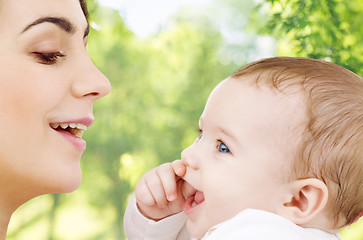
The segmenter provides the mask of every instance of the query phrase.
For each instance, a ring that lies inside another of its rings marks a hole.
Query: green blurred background
[[[20,208],[14,215],[9,227],[8,240],[51,240],[111,240],[126,239],[123,232],[123,213],[136,183],[144,172],[164,162],[180,158],[180,152],[194,141],[198,134],[198,119],[210,92],[217,83],[248,62],[265,57],[286,55],[309,57],[333,61],[363,76],[363,49],[362,45],[363,25],[363,0],[205,0],[198,4],[184,5],[175,11],[151,33],[144,36],[137,35],[127,26],[125,13],[101,5],[95,0],[89,0],[91,31],[87,48],[92,60],[110,80],[113,88],[111,94],[95,104],[96,123],[85,133],[87,149],[82,158],[83,182],[78,190],[70,194],[45,195],[32,200]],[[363,220],[341,232],[343,240],[363,240]],[[135,11],[141,10],[139,20],[148,23],[148,12],[156,12],[163,5],[142,4],[142,0],[133,5]]]

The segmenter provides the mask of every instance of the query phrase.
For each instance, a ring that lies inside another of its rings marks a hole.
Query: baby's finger
[[[143,204],[148,206],[152,206],[156,205],[155,199],[154,198],[147,185],[145,181],[145,178],[142,178],[137,184],[135,190],[135,197],[137,202],[139,203],[143,203]]]
[[[174,213],[181,211],[183,209],[183,205],[185,201],[185,199],[182,192],[182,185],[184,184],[184,180],[180,178],[177,182],[177,198],[169,205],[173,212],[176,212]]]
[[[177,185],[178,201],[182,204],[179,206],[183,207],[182,206],[185,201],[186,200],[184,196],[183,189],[184,187],[182,186],[186,183],[185,182],[182,178],[177,181]]]
[[[176,177],[174,173],[173,169],[170,163],[166,163],[166,164],[161,165],[158,169],[157,173],[164,189],[165,193],[166,196],[169,201],[171,201],[175,200],[177,196],[177,192]]]
[[[195,188],[191,186],[188,182],[184,181],[182,187],[182,193],[185,199],[186,199],[191,196],[195,194],[196,190]]]
[[[184,163],[183,164],[182,160],[176,160],[172,162],[171,165],[176,175],[180,177],[184,176],[186,172],[186,167]]]
[[[149,176],[146,179],[146,184],[154,199],[156,203],[159,207],[164,207],[167,203],[167,201],[164,189],[162,185],[162,183],[158,175],[156,174],[152,174],[154,175]]]

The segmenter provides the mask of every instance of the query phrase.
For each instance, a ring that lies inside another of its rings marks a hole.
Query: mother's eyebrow
[[[33,27],[40,24],[45,23],[50,23],[54,24],[63,30],[68,33],[73,34],[77,31],[77,27],[69,20],[65,18],[59,17],[43,17],[36,20],[32,23],[27,26],[22,32],[23,33],[27,31]],[[89,31],[89,26],[87,23],[87,27],[85,30],[84,37],[86,37],[88,35]]]

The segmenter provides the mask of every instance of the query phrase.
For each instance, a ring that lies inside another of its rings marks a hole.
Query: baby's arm
[[[183,184],[181,177],[185,174],[185,165],[179,160],[170,163],[166,163],[151,170],[142,177],[136,186],[135,192],[135,196],[130,202],[126,210],[124,222],[125,224],[125,232],[129,240],[149,239],[166,240],[190,240],[191,238],[185,228],[185,215],[181,213],[184,199],[181,189]]]

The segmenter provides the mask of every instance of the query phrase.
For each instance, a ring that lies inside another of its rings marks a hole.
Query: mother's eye
[[[59,59],[63,59],[66,57],[63,53],[59,52],[52,52],[48,53],[38,52],[32,52],[32,53],[35,57],[38,62],[42,64],[48,65],[52,65],[56,64]]]
[[[219,141],[219,144],[217,146],[218,151],[224,153],[230,153],[230,150],[229,149],[223,142]]]

